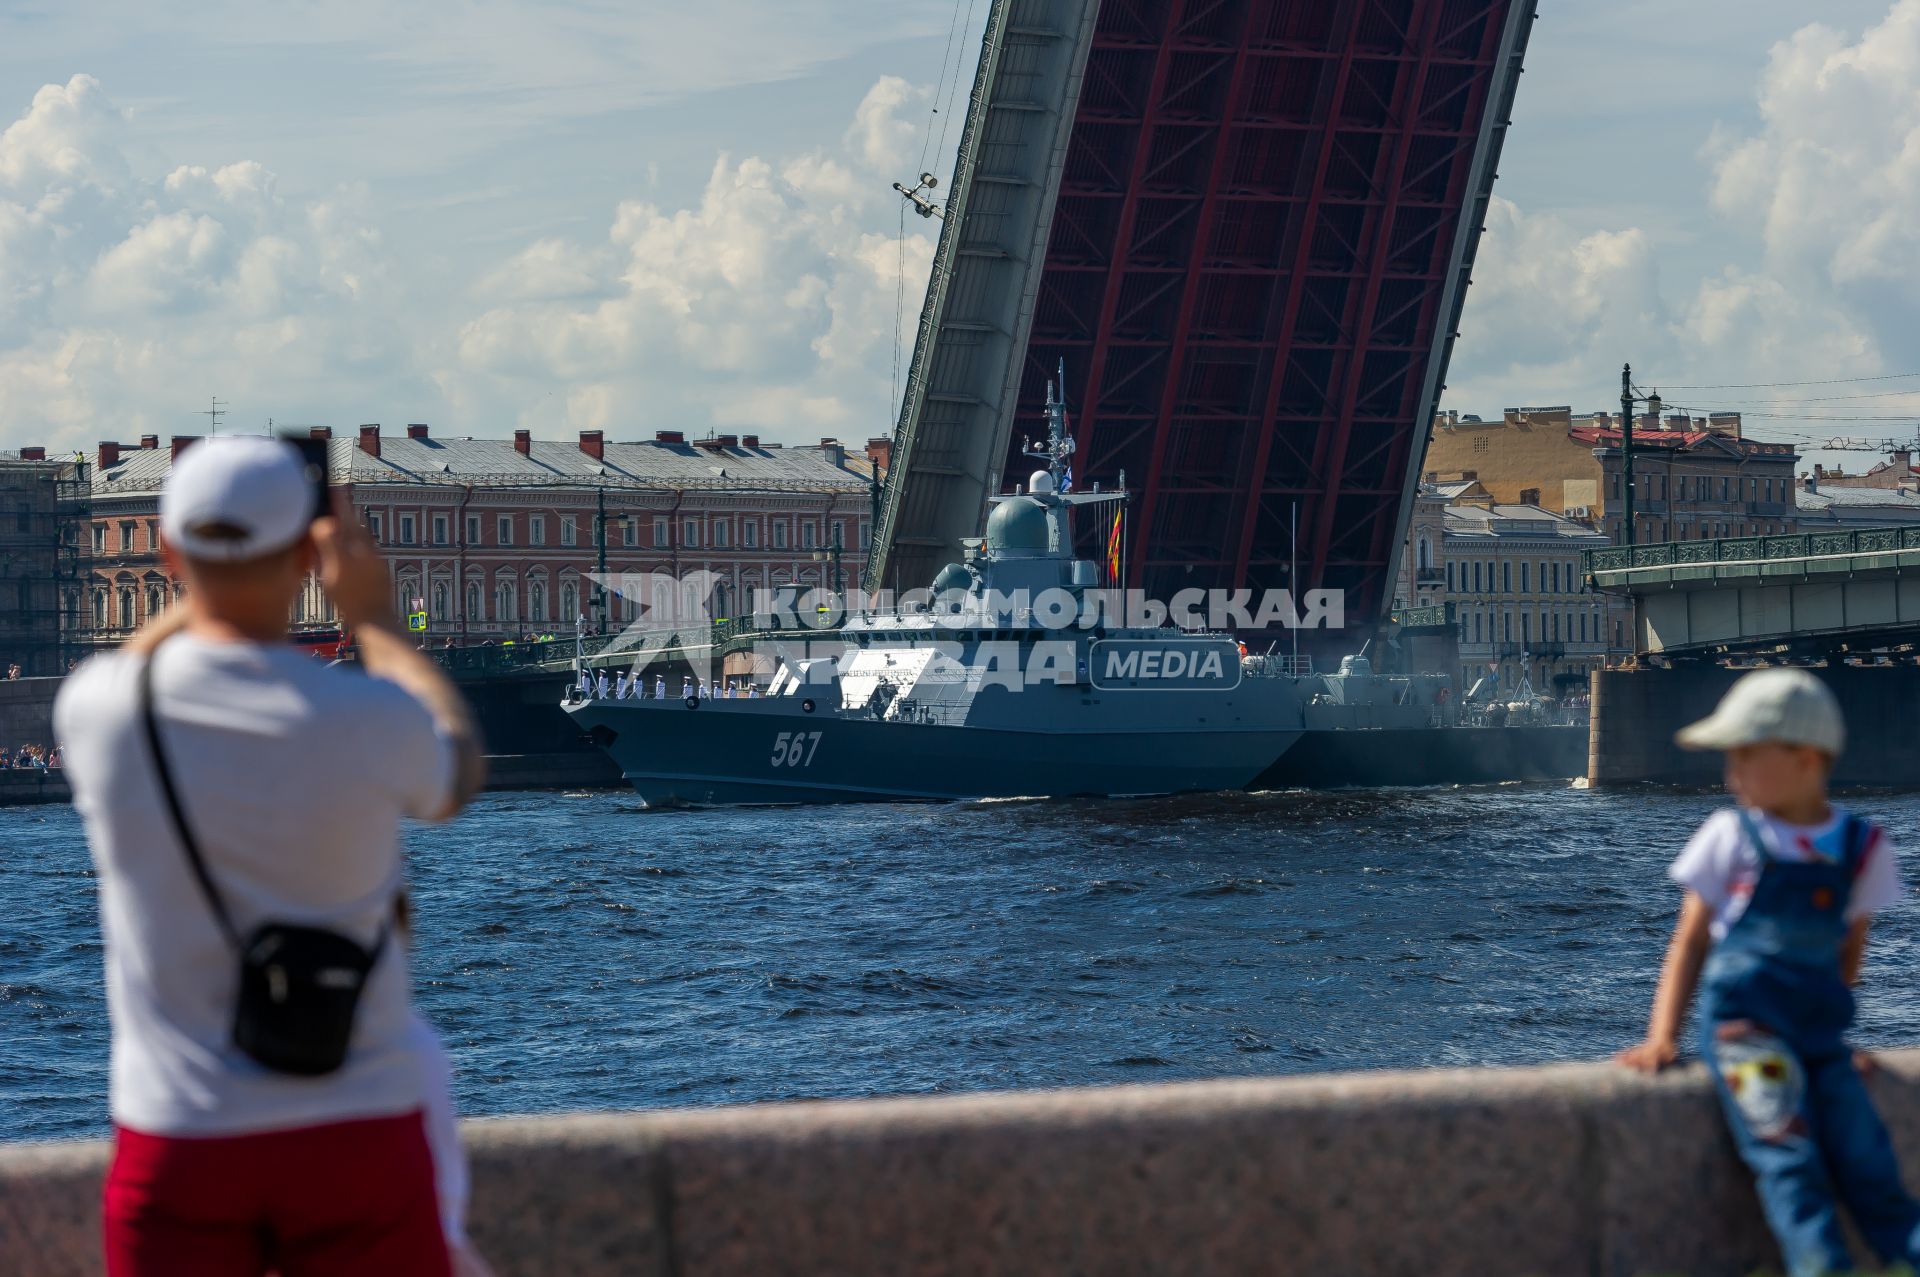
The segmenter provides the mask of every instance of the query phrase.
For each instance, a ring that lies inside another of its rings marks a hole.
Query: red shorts
[[[440,1223],[432,1163],[421,1116],[418,1112],[396,1117],[349,1121],[298,1129],[228,1137],[195,1138],[156,1136],[117,1127],[114,1157],[106,1182],[103,1219],[107,1271],[111,1277],[255,1277],[274,1271],[285,1277],[404,1275],[408,1277],[450,1277],[449,1261]]]

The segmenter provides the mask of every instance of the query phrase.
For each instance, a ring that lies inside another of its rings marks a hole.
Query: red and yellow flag
[[[1120,585],[1120,560],[1123,506],[1117,502],[1108,540],[1107,555],[1110,582],[1115,585]]]

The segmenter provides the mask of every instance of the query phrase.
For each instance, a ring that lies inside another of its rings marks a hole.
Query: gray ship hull
[[[1153,794],[1245,788],[1300,737],[1298,730],[1240,729],[1071,731],[884,721],[863,717],[804,713],[790,699],[709,699],[693,710],[678,700],[591,701],[570,705],[568,711],[614,759],[626,780],[649,805],[733,805]]]

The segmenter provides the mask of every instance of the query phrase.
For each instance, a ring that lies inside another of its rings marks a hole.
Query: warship
[[[1377,674],[1365,650],[1342,658],[1337,673],[1314,673],[1275,653],[1252,654],[1227,631],[1140,624],[1103,606],[1123,572],[1074,556],[1074,511],[1126,500],[1125,479],[1115,491],[1070,492],[1072,443],[1058,394],[1049,386],[1049,440],[1027,455],[1045,463],[1019,492],[993,497],[983,536],[962,542],[962,558],[939,571],[921,603],[853,612],[828,629],[808,628],[804,609],[743,639],[756,671],[743,695],[733,684],[685,683],[685,693],[595,697],[584,669],[561,707],[651,807],[1076,796],[1142,796],[1213,790],[1464,783],[1567,777],[1584,769],[1584,730],[1549,726],[1465,727],[1446,721],[1447,676]]]
[[[1069,492],[1072,444],[1057,397],[1050,393],[1049,436],[1025,490],[993,498],[984,536],[963,542],[963,558],[940,570],[923,605],[851,613],[830,632],[774,631],[757,636],[773,667],[763,694],[663,696],[610,700],[570,689],[564,709],[616,761],[625,779],[650,804],[714,805],[1084,795],[1147,795],[1247,787],[1298,740],[1307,716],[1300,692],[1279,663],[1251,657],[1229,632],[1127,624],[1103,614],[1085,625],[1103,580],[1103,565],[1074,557],[1073,512],[1126,499],[1126,490]]]

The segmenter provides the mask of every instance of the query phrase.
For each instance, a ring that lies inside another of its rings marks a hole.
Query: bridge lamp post
[[[606,507],[606,489],[600,486],[596,491],[595,540],[597,563],[591,603],[595,619],[596,633],[606,633],[609,602],[606,589],[608,525],[610,521],[625,528],[631,516],[625,512],[609,516]]]
[[[1625,364],[1622,371],[1621,414],[1622,431],[1621,438],[1623,488],[1623,545],[1631,547],[1636,543],[1634,470],[1633,465],[1634,414],[1633,407],[1635,403],[1647,403],[1654,419],[1653,428],[1657,431],[1660,427],[1659,416],[1663,402],[1657,392],[1647,397],[1634,396],[1630,364]],[[1671,500],[1670,490],[1667,499]]]
[[[811,556],[814,562],[830,561],[833,566],[833,589],[836,597],[840,596],[843,590],[842,561],[843,548],[840,526],[837,520],[832,523],[832,542],[827,549],[814,552]]]

